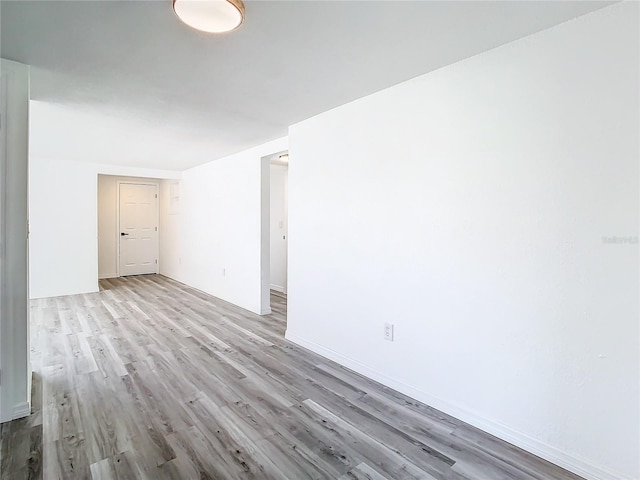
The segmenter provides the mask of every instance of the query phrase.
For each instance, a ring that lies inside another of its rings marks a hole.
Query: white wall
[[[261,313],[261,202],[262,156],[287,149],[287,139],[283,138],[185,171],[179,186],[179,208],[177,213],[170,214],[171,181],[164,181],[161,187],[160,258],[160,270],[163,274],[256,313]]]
[[[0,103],[1,109],[0,140],[0,366],[2,370],[2,381],[0,385],[0,423],[30,414],[30,399],[31,371],[29,357],[28,286],[28,262],[27,195],[29,100],[29,70],[27,66],[0,58]]]
[[[288,235],[287,212],[287,193],[288,167],[285,165],[273,164],[270,167],[270,288],[279,291],[286,293],[287,281],[287,241]]]
[[[638,3],[615,5],[407,82],[301,122],[290,129],[289,294],[287,338],[592,479],[639,478],[639,423],[638,232],[639,122]],[[395,323],[395,342],[383,340],[383,322]],[[632,237],[633,243],[605,243],[607,236]]]
[[[117,218],[118,206],[118,182],[126,182],[151,183],[160,184],[161,180],[159,179],[136,177],[123,177],[108,175],[98,175],[98,276],[100,279],[117,277],[118,267],[118,253],[119,231]]]
[[[31,298],[36,298],[92,292],[98,291],[98,193],[97,186],[99,174],[157,178],[175,178],[180,176],[179,172],[122,167],[92,163],[57,160],[31,156],[29,185],[30,191],[30,289]]]

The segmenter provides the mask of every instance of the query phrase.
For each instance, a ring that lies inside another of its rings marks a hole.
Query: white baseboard
[[[99,274],[99,279],[105,279],[116,278],[118,277],[117,273],[109,273],[107,274]]]
[[[31,415],[31,407],[29,402],[23,402],[14,406],[12,410],[12,419],[17,419],[25,417]]]
[[[270,307],[269,308],[261,310],[260,315],[268,315],[272,313],[272,311]]]
[[[587,460],[567,453],[498,422],[486,418],[476,413],[411,386],[388,377],[351,358],[301,337],[287,330],[285,335],[286,339],[367,377],[383,384],[499,438],[585,478],[589,480],[625,480],[622,475],[601,467],[594,465]],[[626,480],[633,480],[627,477]]]

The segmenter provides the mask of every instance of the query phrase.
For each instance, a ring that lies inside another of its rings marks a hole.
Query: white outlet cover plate
[[[393,341],[394,337],[394,325],[390,323],[385,323],[384,326],[384,337],[386,340]]]

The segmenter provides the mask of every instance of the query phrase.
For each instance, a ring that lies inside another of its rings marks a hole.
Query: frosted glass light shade
[[[221,33],[234,30],[240,26],[244,20],[244,6],[241,0],[173,0],[173,8],[176,14],[183,22],[192,27],[199,30],[212,33]]]

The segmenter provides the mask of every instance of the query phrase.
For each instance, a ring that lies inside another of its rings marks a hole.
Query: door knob
[[[128,233],[120,232],[122,233],[119,235],[124,236],[126,236],[130,234]]]

